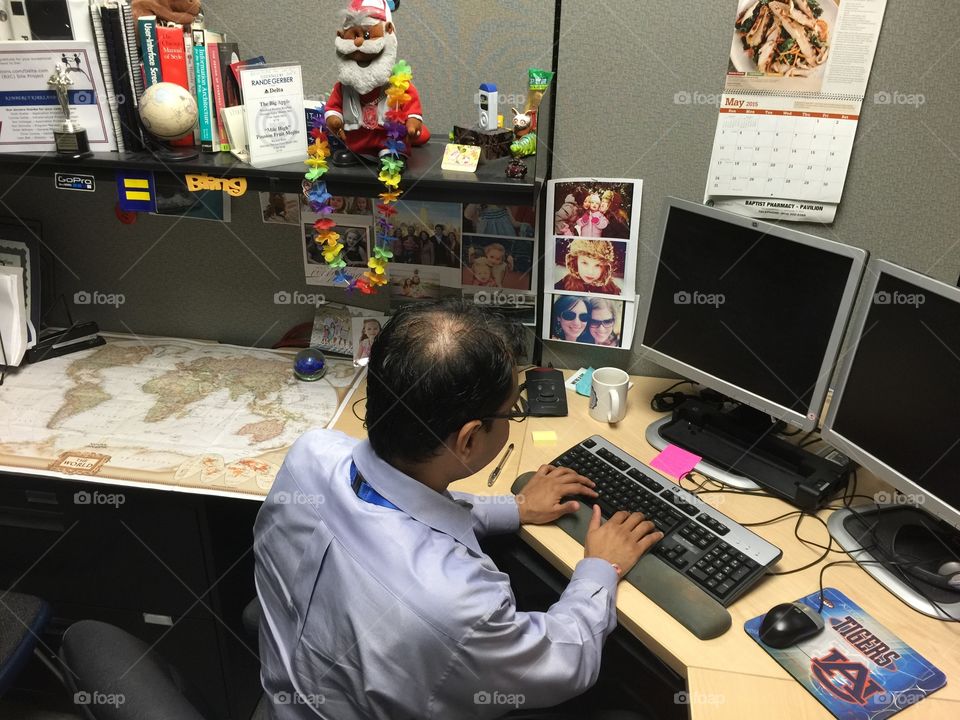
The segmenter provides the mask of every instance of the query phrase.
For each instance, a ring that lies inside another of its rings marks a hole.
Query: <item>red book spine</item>
[[[172,82],[189,90],[189,84],[183,35],[182,28],[158,26],[157,25],[157,34],[159,61],[163,82]],[[191,135],[172,142],[171,144],[178,146],[188,147],[195,144]]]

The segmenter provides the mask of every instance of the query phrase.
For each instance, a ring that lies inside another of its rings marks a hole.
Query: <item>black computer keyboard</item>
[[[572,469],[594,481],[599,497],[596,502],[605,518],[619,511],[642,512],[665,536],[650,552],[689,579],[724,606],[728,606],[758,580],[782,555],[781,550],[684,490],[675,483],[601,437],[593,436],[564,452],[551,464]]]

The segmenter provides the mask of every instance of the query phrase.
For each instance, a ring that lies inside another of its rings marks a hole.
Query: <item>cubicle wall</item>
[[[481,81],[500,84],[508,113],[510,96],[523,94],[526,67],[549,67],[552,61],[555,5],[560,7],[553,175],[638,177],[644,180],[638,291],[643,294],[653,266],[648,248],[653,245],[665,195],[702,199],[718,107],[709,101],[722,90],[736,0],[697,3],[497,1],[404,0],[396,16],[402,56],[411,63],[432,131],[442,137],[454,124],[474,119],[474,92]],[[122,308],[84,306],[82,313],[114,331],[210,338],[242,344],[271,345],[288,327],[312,318],[311,308],[275,305],[272,298],[278,290],[313,291],[304,285],[299,237],[295,228],[262,225],[255,195],[234,201],[231,224],[140,216],[134,225],[121,225],[114,215],[115,189],[104,183],[94,195],[53,191],[52,178],[16,179],[0,170],[0,213],[42,219],[46,240],[59,259],[58,286],[70,298],[80,289],[126,294]],[[960,59],[955,46],[960,4],[921,0],[889,3],[843,199],[836,221],[828,226],[802,226],[810,232],[853,245],[953,283],[960,272],[960,131],[954,114],[960,105]],[[264,5],[233,0],[206,0],[207,22],[239,42],[246,55],[262,53],[270,60],[302,62],[308,96],[326,92],[335,80],[329,62],[339,0],[309,3],[285,0]],[[599,350],[546,342],[543,361],[565,366],[615,364],[643,374],[667,374],[634,352]],[[924,104],[876,104],[874,94],[882,92],[921,96]],[[386,298],[355,298],[351,302],[378,307]],[[343,299],[342,291],[330,290],[329,299]]]
[[[716,97],[722,91],[737,0],[702,2],[569,2],[562,2],[555,146],[553,177],[590,174],[644,178],[638,293],[649,286],[654,265],[650,252],[660,227],[664,198],[670,195],[702,201],[718,113]],[[798,225],[807,232],[867,249],[872,253],[954,284],[960,271],[960,90],[960,60],[955,29],[960,21],[960,3],[889,0],[843,197],[835,222],[829,225]],[[548,343],[544,358],[562,366],[614,364],[642,374],[668,374],[636,353],[591,350],[559,343]],[[922,104],[874,102],[878,92],[880,101],[900,95],[922,97]]]

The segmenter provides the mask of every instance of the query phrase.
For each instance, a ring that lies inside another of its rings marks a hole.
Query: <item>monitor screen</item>
[[[888,263],[877,263],[876,284],[864,298],[865,309],[855,348],[846,362],[845,372],[837,388],[827,422],[828,442],[839,445],[853,457],[906,494],[918,489],[932,494],[954,509],[960,518],[960,291]]]
[[[648,301],[642,344],[654,352],[651,359],[758,409],[809,428],[819,413],[866,255],[864,251],[785,228],[674,199],[668,206],[654,283]]]

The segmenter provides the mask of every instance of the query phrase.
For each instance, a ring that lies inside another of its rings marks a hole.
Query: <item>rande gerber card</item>
[[[887,718],[920,701],[946,684],[946,675],[835,588],[825,588],[822,615],[825,627],[818,634],[786,649],[776,649],[764,645],[758,637],[762,615],[745,622],[745,630],[752,637],[823,705],[835,716],[843,720],[876,720]],[[819,591],[799,600],[815,610],[819,607]]]

